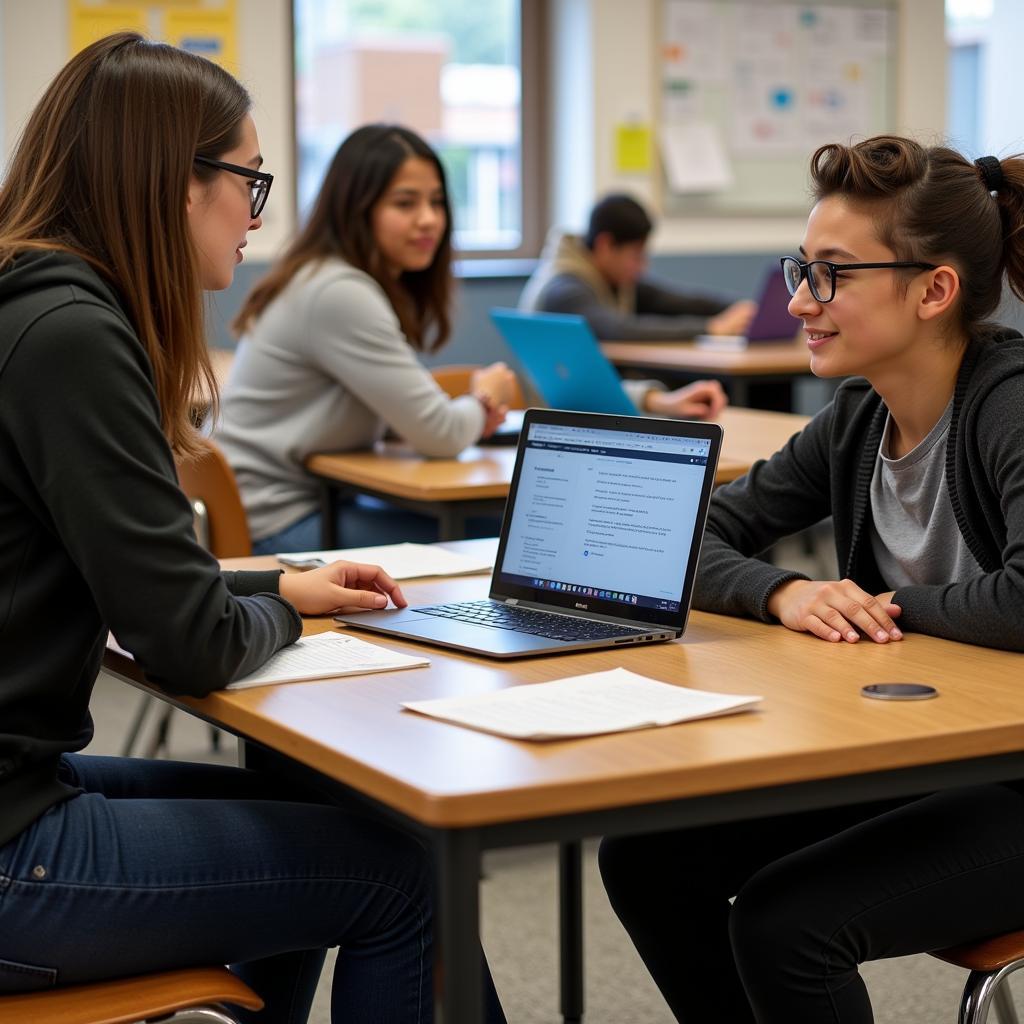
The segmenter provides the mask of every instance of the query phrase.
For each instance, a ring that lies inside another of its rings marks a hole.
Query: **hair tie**
[[[974,161],[975,165],[979,168],[984,185],[989,192],[998,192],[1005,183],[1005,177],[999,159],[993,156],[984,156]]]

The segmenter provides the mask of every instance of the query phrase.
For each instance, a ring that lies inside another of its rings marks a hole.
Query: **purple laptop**
[[[791,316],[787,309],[790,297],[781,268],[776,268],[768,273],[763,285],[758,305],[758,309],[751,323],[746,336],[749,343],[786,340],[794,338],[800,326],[801,321]]]

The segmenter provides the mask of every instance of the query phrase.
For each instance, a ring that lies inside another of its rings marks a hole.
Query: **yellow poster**
[[[139,32],[151,38],[171,44],[214,60],[234,73],[238,73],[238,51],[237,0],[164,0],[160,2],[146,2],[142,0],[68,0],[70,45],[72,55],[107,34],[126,30]]]
[[[162,39],[170,44],[205,57],[216,62],[234,74],[239,74],[237,42],[235,0],[228,0],[219,7],[206,7],[202,9],[168,9],[165,15]]]
[[[649,173],[652,165],[652,133],[649,125],[642,123],[621,123],[615,126],[614,151],[614,164],[616,173],[622,174],[641,173]]]

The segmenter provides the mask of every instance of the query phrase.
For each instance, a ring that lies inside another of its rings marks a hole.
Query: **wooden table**
[[[805,634],[743,620],[694,612],[684,638],[672,643],[501,663],[429,648],[430,668],[215,694],[203,699],[161,697],[246,739],[254,751],[278,751],[284,759],[275,770],[313,771],[389,820],[429,838],[437,855],[439,933],[446,957],[442,998],[447,1024],[481,1021],[482,999],[478,959],[480,858],[485,849],[553,841],[563,842],[562,890],[578,893],[578,844],[582,837],[699,825],[934,791],[947,787],[1024,777],[1024,657],[915,635],[895,644],[830,645]],[[762,694],[759,709],[740,715],[610,736],[545,743],[517,742],[463,729],[400,710],[400,701],[492,691],[621,665],[668,682],[721,692]],[[486,577],[473,577],[404,584],[407,596],[415,603],[478,597],[486,594]],[[580,907],[563,906],[563,1007],[581,1010],[577,964],[569,956],[579,946]],[[901,703],[864,700],[859,691],[866,682],[923,681],[939,688],[938,699]],[[138,686],[142,677],[132,660],[108,650],[104,668]],[[385,646],[423,653],[427,648],[388,639]],[[231,568],[264,566],[269,560],[233,560]],[[307,633],[331,627],[329,620],[307,620]]]
[[[663,375],[692,377],[707,376],[723,379],[727,384],[733,404],[748,406],[750,401],[750,383],[759,381],[784,380],[810,373],[808,349],[802,338],[794,340],[781,340],[777,342],[757,342],[742,350],[703,348],[692,342],[636,342],[608,341],[601,344],[602,353],[619,369],[652,372]]]
[[[318,479],[321,488],[322,548],[330,550],[340,547],[336,531],[339,498],[353,494],[367,494],[439,519],[440,540],[464,538],[466,518],[476,515],[500,516],[509,491],[516,453],[515,447],[470,447],[453,459],[428,459],[417,454],[403,442],[380,442],[373,450],[333,454],[316,454],[306,459],[306,469]],[[718,418],[724,429],[723,449],[716,475],[716,484],[728,482],[746,473],[756,460],[770,456],[809,421],[804,416],[729,407]]]

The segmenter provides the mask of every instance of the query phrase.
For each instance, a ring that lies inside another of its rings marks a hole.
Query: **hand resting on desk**
[[[745,335],[757,311],[757,303],[750,300],[742,300],[732,304],[720,313],[710,319],[707,324],[706,333],[713,335]]]
[[[893,591],[875,596],[864,591],[849,579],[838,581],[791,580],[778,587],[768,598],[767,610],[793,631],[806,631],[831,642],[857,642],[861,631],[869,638],[879,643],[902,639],[903,635],[892,619],[901,613],[901,607],[892,603]]]
[[[406,607],[408,603],[397,583],[379,566],[345,561],[336,561],[320,568],[304,572],[286,573],[280,577],[279,588],[281,596],[291,603],[301,615],[323,615],[386,608],[389,596],[396,607]]]
[[[649,390],[644,397],[644,410],[658,416],[683,419],[712,419],[718,415],[727,404],[728,400],[720,383],[716,380],[700,380],[672,391]]]

